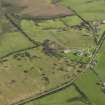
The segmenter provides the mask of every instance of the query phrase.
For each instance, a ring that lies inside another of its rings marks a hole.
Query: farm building
[[[49,40],[45,40],[43,44],[43,49],[46,54],[56,54],[60,52],[63,48],[58,44],[54,41]]]

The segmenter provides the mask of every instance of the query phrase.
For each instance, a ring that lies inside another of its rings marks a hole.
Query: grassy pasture
[[[85,31],[80,31],[72,29],[71,28],[65,31],[62,30],[63,27],[65,27],[63,23],[59,20],[54,21],[52,20],[47,21],[39,23],[39,26],[35,26],[34,22],[30,21],[23,20],[21,23],[21,26],[24,31],[29,34],[32,39],[37,40],[42,42],[46,39],[50,39],[56,41],[62,45],[63,46],[70,48],[84,49],[93,48],[95,45],[93,38],[90,34],[90,36],[88,35],[87,34],[89,33]],[[84,36],[86,35],[87,35],[88,36]]]
[[[36,48],[38,49],[27,50],[27,51],[15,54],[1,61],[0,66],[0,105],[11,104],[9,103],[15,102],[28,97],[44,91],[45,90],[58,86],[58,84],[64,83],[64,82],[73,78],[77,75],[77,69],[80,69],[71,62],[66,63],[65,64],[64,59],[60,59],[53,57],[48,56],[46,55],[42,52],[42,48]],[[37,22],[22,20],[21,23],[21,28],[33,39],[42,42],[46,39],[50,39],[56,41],[63,46],[69,48],[86,49],[90,48],[90,49],[95,47],[95,43],[94,43],[92,35],[85,30],[86,31],[80,30],[82,31],[72,29],[67,27],[66,25],[70,26],[80,24],[81,20],[75,16],[71,16],[73,17],[68,17],[61,19],[67,24],[65,25],[60,19]],[[90,2],[92,3],[87,3],[87,0],[62,0],[61,3],[62,4],[66,6],[70,6],[74,8],[78,13],[86,19],[89,20],[101,20],[105,18],[105,16],[103,12],[105,11],[104,5],[104,1],[100,0],[101,1],[93,0]],[[100,79],[91,72],[87,72],[76,81],[76,83],[83,91],[95,105],[104,105],[105,101],[104,102],[105,95],[101,92],[100,88],[96,85],[96,82]],[[0,57],[5,55],[11,52],[33,46],[33,44],[26,39],[23,35],[18,32],[11,32],[0,35]],[[25,104],[28,105],[81,105],[85,105],[85,104],[79,101],[72,102],[66,101],[68,100],[79,95],[73,87],[70,87],[70,88],[50,96],[44,98],[33,102]],[[96,70],[99,74],[102,79],[104,80],[105,75],[104,74],[104,63],[103,56],[104,58],[104,53],[102,53],[102,54],[99,58],[101,62],[97,65]],[[61,30],[66,27],[67,29],[65,30]],[[28,51],[28,56],[26,56],[27,54]]]
[[[46,97],[35,101],[33,101],[29,103],[25,104],[26,105],[85,105],[87,104],[80,102],[82,101],[77,100],[79,101],[72,101],[72,99],[76,97],[80,97],[80,95],[75,89],[73,86],[71,86],[69,87],[64,90],[60,91],[60,92]]]
[[[95,68],[95,70],[98,74],[99,78],[100,79],[104,81],[105,81],[105,41],[98,55],[97,56],[98,63],[97,64]]]
[[[36,95],[38,93],[43,92],[43,91],[57,86],[69,80],[74,78],[77,74],[77,70],[82,68],[78,68],[78,64],[76,67],[75,64],[71,62],[65,63],[64,59],[60,59],[53,57],[51,57],[43,53],[42,48],[37,48],[39,49],[34,49],[27,51],[30,55],[27,56],[29,57],[24,57],[24,54],[18,53],[8,57],[2,60],[1,61],[0,66],[0,70],[1,74],[0,79],[2,80],[0,83],[1,84],[0,88],[1,92],[0,97],[0,101],[2,105],[9,104],[16,102],[22,99],[24,99],[30,96]],[[87,33],[76,31],[74,29],[70,29],[65,31],[58,31],[57,29],[66,27],[65,26],[62,22],[58,20],[54,21],[46,21],[41,23],[40,21],[39,26],[35,25],[35,23],[31,21],[22,20],[21,25],[22,29],[33,39],[42,42],[46,39],[50,39],[56,41],[62,45],[63,46],[71,48],[85,49],[92,48],[94,45],[93,38],[90,36],[87,37],[82,35],[87,34]],[[0,41],[1,50],[0,48],[1,53],[1,57],[9,53],[19,50],[24,49],[28,47],[32,47],[34,45],[26,39],[20,32],[10,32],[1,35],[1,43]],[[45,29],[50,28],[52,29],[47,30]],[[90,43],[87,42],[89,41]],[[47,77],[47,82],[46,80]]]
[[[94,105],[104,105],[105,103],[105,94],[102,92],[100,87],[96,85],[96,82],[100,81],[98,80],[100,79],[105,80],[105,72],[104,68],[105,63],[104,58],[104,52],[105,54],[104,48],[105,46],[103,46],[101,50],[101,52],[98,56],[98,60],[99,60],[97,65],[95,69],[96,71],[99,75],[99,77],[96,76],[93,72],[89,71],[88,71],[77,80],[76,83],[79,87],[88,97],[93,104]],[[61,4],[68,6],[70,6],[74,9],[83,17],[88,20],[94,20],[92,21],[99,20],[104,20],[105,18],[105,13],[104,15],[105,10],[104,5],[105,7],[105,3],[104,0],[89,0],[91,1],[85,0],[61,0]],[[65,96],[68,95],[71,90],[73,92],[72,97],[75,92],[76,91],[73,91],[70,87],[68,91],[64,90],[64,93],[63,92],[63,91],[50,96],[44,98],[37,101],[34,101],[30,103],[25,104],[28,105],[60,105],[86,105],[80,102],[76,101],[73,103],[68,103],[65,101],[65,97],[67,98],[72,96],[67,96],[69,97]],[[67,17],[63,19],[66,23],[68,25],[76,25],[80,23],[82,21],[75,16],[71,16],[73,17]],[[74,44],[77,43],[78,42],[76,39],[76,42],[73,39]],[[75,46],[72,42],[71,46],[69,45],[70,47]],[[26,25],[24,29],[28,29],[30,28],[26,28]],[[79,45],[82,45],[82,48],[84,48],[83,45],[81,44]],[[59,97],[58,94],[61,94]],[[65,34],[66,32],[63,34],[66,36]],[[75,32],[74,29],[73,32]],[[41,25],[43,26],[42,23]],[[43,33],[42,36],[44,35]],[[63,94],[65,94],[66,92],[66,95]],[[47,28],[49,28],[48,26]],[[45,32],[44,30],[43,32]],[[70,33],[72,33],[71,31]],[[37,33],[36,35],[38,35]],[[72,35],[74,35],[73,33]],[[47,38],[49,38],[48,36]],[[93,45],[92,43],[91,45]],[[86,45],[85,47],[87,47]],[[104,30],[104,27],[103,28]]]
[[[37,94],[43,92],[43,91],[57,86],[69,80],[74,78],[77,74],[77,69],[79,69],[77,65],[77,67],[71,62],[65,63],[64,59],[60,59],[53,57],[51,57],[43,53],[42,48],[37,48],[39,49],[34,49],[26,51],[27,52],[30,54],[29,57],[24,57],[24,54],[20,53],[15,54],[6,58],[2,60],[1,59],[0,68],[0,93],[1,91],[0,98],[0,104],[3,105],[7,104],[7,105]],[[81,38],[81,32],[78,34],[78,32],[73,30],[66,31],[62,32],[53,32],[52,30],[52,34],[55,36],[51,35],[51,31],[43,31],[41,25],[40,27],[36,27],[33,22],[27,21],[23,21],[22,25],[24,29],[24,31],[28,33],[33,39],[43,42],[43,40],[48,39],[50,39],[56,41],[64,46],[81,49],[86,47],[86,46],[90,47],[92,45],[83,44],[85,41],[81,42],[80,40],[76,39],[78,42],[78,44],[74,43],[76,36],[77,35],[79,35],[79,38]],[[1,56],[0,54],[1,57],[11,52],[12,52],[29,47],[31,47],[34,45],[26,39],[23,35],[18,32],[10,32],[12,33],[7,33],[0,36],[1,38],[0,44],[1,48],[0,50]],[[69,44],[69,37],[71,38],[73,36],[72,40],[70,40],[71,42],[71,44]],[[46,82],[45,76],[48,80]],[[70,32],[71,36],[69,36],[68,36]],[[58,35],[62,35],[60,36],[58,38]]]
[[[84,92],[93,104],[94,105],[104,105],[105,101],[105,95],[101,89],[100,86],[99,87],[96,83],[100,80],[99,79],[93,72],[89,71],[87,72],[79,78],[76,82],[76,83],[80,89]]]
[[[11,33],[7,33],[0,35],[0,57],[4,56],[9,53],[20,50],[30,47],[35,46],[30,42],[28,42],[30,41],[26,39],[21,33],[17,32],[9,32]]]
[[[105,13],[104,15],[105,10],[104,5],[105,5],[105,1],[103,0],[90,0],[90,2],[87,1],[89,0],[61,0],[61,3],[66,6],[69,7],[69,6],[74,9],[82,16],[86,19],[89,20],[96,20],[105,19]]]
[[[42,92],[48,89],[57,87],[58,85],[62,84],[66,81],[73,79],[77,74],[77,71],[78,67],[74,69],[74,64],[73,64],[69,62],[69,66],[64,60],[65,59],[59,59],[55,57],[50,57],[43,53],[41,48],[33,48],[35,49],[27,50],[27,51],[14,54],[0,61],[0,95],[0,105],[5,105],[5,104],[9,105],[10,104],[18,101],[24,99]]]

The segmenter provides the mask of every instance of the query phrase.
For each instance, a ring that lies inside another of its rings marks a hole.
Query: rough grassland
[[[20,50],[34,46],[34,45],[25,38],[21,33],[17,32],[13,32],[9,33],[6,33],[0,36],[0,57],[4,56],[9,53]]]
[[[46,55],[43,53],[41,48],[33,48],[35,49],[28,50],[18,53],[1,60],[0,63],[0,101],[0,105],[4,105],[6,104],[8,105],[19,101],[23,99],[28,98],[31,96],[38,95],[36,94],[41,93],[48,89],[58,87],[58,85],[62,84],[66,81],[73,79],[77,74],[77,71],[76,71],[78,67],[74,69],[73,64],[69,62],[71,65],[71,66],[64,62],[64,59],[59,59],[55,57],[51,57]]]
[[[93,104],[94,105],[104,105],[105,103],[105,96],[101,90],[101,88],[95,84],[101,79],[104,80],[105,75],[105,71],[104,67],[105,63],[104,58],[104,48],[105,46],[103,46],[101,51],[102,52],[98,54],[98,60],[99,60],[97,65],[95,69],[98,74],[98,76],[96,76],[93,72],[89,71],[82,76],[81,76],[79,80],[76,81],[77,84],[82,91],[86,94]],[[90,0],[90,2],[87,0],[61,0],[61,3],[64,5],[69,6],[76,10],[81,16],[88,20],[101,20],[105,19],[105,13],[104,15],[105,9],[105,4],[104,0]],[[47,105],[48,102],[48,105],[77,105],[81,105],[83,104],[76,101],[74,101],[78,103],[74,103],[76,104],[66,102],[65,99],[67,100],[69,98],[64,95],[64,94],[59,92],[54,95],[49,96],[44,98],[44,99],[37,100],[33,102],[25,104],[28,105],[45,105],[43,104]],[[71,17],[68,17],[63,20],[69,25],[79,24],[82,21],[75,16]],[[69,90],[65,91],[66,95],[71,91]],[[62,96],[62,97],[57,95],[57,94],[61,94]],[[51,97],[51,100],[48,99]],[[71,89],[70,87],[69,89]],[[59,100],[56,100],[57,99]]]
[[[21,52],[16,53],[4,59],[0,59],[0,105],[8,105],[10,104],[40,93],[48,89],[53,88],[65,82],[74,78],[78,75],[77,73],[77,69],[82,69],[75,63],[71,62],[65,63],[64,59],[46,55],[47,54],[43,53],[42,47],[38,47],[40,48],[36,48],[29,50],[28,50]],[[31,21],[23,20],[20,23],[20,27],[33,39],[42,42],[47,39],[49,39],[55,41],[61,45],[67,48],[86,49],[86,50],[95,48],[95,45],[93,37],[91,33],[85,29],[81,30],[76,30],[71,28],[70,26],[79,24],[81,22],[80,19],[75,16],[71,16],[73,17],[68,17],[61,19],[50,20],[44,21],[39,21],[35,22]],[[61,0],[61,4],[72,7],[74,9],[82,16],[86,19],[89,20],[101,20],[105,18],[105,14],[103,13],[105,10],[104,5],[104,1],[91,0],[91,4],[90,2],[89,4],[87,0]],[[76,83],[83,91],[95,105],[104,105],[105,103],[104,98],[105,100],[105,96],[102,92],[100,88],[96,84],[96,82],[100,79],[93,73],[88,71],[87,73],[86,73],[77,80]],[[20,32],[6,32],[4,35],[4,33],[0,35],[0,57],[1,57],[11,52],[12,52],[23,49],[34,46],[33,45],[33,44],[26,39]],[[71,102],[68,100],[72,98],[72,97],[76,97],[81,95],[72,87],[70,87],[70,88],[50,96],[44,98],[34,102],[28,103],[25,105],[81,105],[86,105],[80,101],[75,100],[77,101]],[[99,54],[99,59],[102,60],[101,64],[97,64],[96,70],[102,79],[104,80],[104,66],[103,68],[104,62],[103,58],[104,56],[104,52],[101,59],[101,57]],[[101,73],[99,69],[103,71]]]
[[[75,102],[76,101],[72,101],[74,98],[79,97],[80,97],[80,94],[77,92],[76,91],[74,87],[72,86],[69,87],[64,90],[63,90],[60,92],[53,95],[48,96],[44,98],[40,99],[36,101],[33,101],[28,104],[28,103],[24,105],[86,105],[86,104],[79,101],[79,100]]]

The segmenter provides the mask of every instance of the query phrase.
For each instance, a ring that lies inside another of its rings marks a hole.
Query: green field
[[[0,57],[4,56],[10,53],[20,50],[34,46],[34,45],[25,38],[21,33],[17,32],[12,32],[10,33],[6,33],[0,36],[0,48],[1,46],[0,53]]]
[[[62,30],[63,27],[65,27],[63,23],[59,20],[53,21],[51,20],[43,22],[40,23],[39,21],[39,26],[36,26],[34,25],[35,23],[31,21],[28,22],[24,20],[21,22],[21,26],[23,30],[29,34],[32,39],[37,40],[42,42],[46,39],[50,39],[56,41],[62,45],[63,46],[70,48],[84,49],[87,48],[87,49],[90,48],[90,49],[94,47],[95,45],[93,37],[90,34],[90,36],[88,35],[89,33],[85,31],[81,31],[75,30],[70,28],[65,31]],[[54,27],[55,25],[55,29]],[[86,35],[88,36],[85,36]]]
[[[104,44],[102,48],[102,49],[98,55],[97,56],[98,63],[95,68],[95,70],[98,74],[98,76],[95,75],[94,72],[89,71],[86,73],[85,73],[75,82],[78,86],[87,96],[92,103],[94,105],[104,105],[105,103],[104,99],[105,97],[105,96],[102,91],[99,85],[98,87],[96,84],[101,78],[104,82],[105,78],[104,63],[105,63],[104,58]],[[90,2],[89,4],[87,0],[61,0],[61,3],[64,5],[69,6],[76,10],[79,14],[87,20],[91,20],[95,21],[97,20],[101,20],[105,19],[105,15],[104,14],[105,10],[104,5],[105,2],[102,0],[90,0]],[[62,92],[64,91],[60,92],[50,96],[28,103],[26,105],[58,105],[84,105],[83,103],[76,101],[73,103],[69,103],[65,101],[65,96],[67,101],[68,98]],[[76,25],[80,23],[81,22],[80,19],[75,16],[71,17],[68,17],[62,20],[65,21],[67,25],[71,26],[72,25]],[[68,96],[68,93],[72,90],[74,95],[75,92],[70,88],[69,89],[71,90],[64,90],[67,96]],[[101,29],[101,31],[104,31],[104,26],[102,26]],[[63,27],[62,25],[59,26]],[[49,26],[52,27],[53,29],[53,26]],[[76,41],[77,43],[79,42],[77,41]],[[41,25],[43,26],[42,23]],[[70,46],[71,47],[74,45]],[[62,95],[57,95],[60,94]],[[55,99],[57,98],[58,100]],[[47,28],[49,28],[48,26]],[[91,45],[93,45],[92,43]],[[69,97],[71,97],[70,95]]]
[[[105,19],[104,11],[105,13],[104,2],[105,4],[104,0],[90,0],[90,2],[87,0],[61,0],[61,3],[67,6],[68,7],[70,7],[77,11],[78,13],[86,19],[89,20],[96,20]]]
[[[80,77],[81,78],[77,80],[76,83],[81,90],[85,93],[93,104],[94,105],[104,105],[105,101],[104,98],[105,100],[105,95],[101,89],[100,86],[99,87],[96,83],[100,80],[99,79],[94,73],[89,71],[90,72],[85,73],[84,75]]]
[[[105,43],[104,43],[101,49],[99,54],[97,56],[98,63],[95,68],[95,70],[98,74],[99,78],[104,81],[105,79],[105,68],[104,70],[105,67],[105,63],[104,65],[105,61]]]
[[[17,29],[12,22],[7,19],[7,22],[1,18],[0,25],[0,83],[0,105],[10,105],[13,103],[19,102],[25,99],[36,96],[42,93],[60,86],[68,81],[76,80],[74,82],[78,87],[86,96],[93,105],[105,105],[105,94],[102,92],[101,87],[95,84],[101,80],[105,81],[105,70],[104,72],[105,64],[105,45],[103,45],[101,49],[97,55],[96,58],[98,62],[94,69],[98,75],[88,69],[85,73],[81,72],[86,70],[86,65],[91,57],[77,56],[72,53],[68,53],[63,56],[60,56],[52,54],[50,55],[45,53],[42,45],[35,47],[35,44],[26,37],[24,33],[29,36],[33,40],[42,43],[46,40],[49,40],[57,44],[63,49],[74,49],[78,51],[84,51],[92,53],[96,46],[97,46],[94,40],[94,36],[92,31],[88,29],[84,26],[80,28],[82,20],[76,16],[67,16],[67,17],[48,20],[38,20],[36,21],[23,19],[18,21],[18,18],[14,19],[16,24],[17,25]],[[92,21],[94,22],[101,21],[105,19],[105,1],[103,0],[59,0],[59,3],[67,7],[71,7],[72,9],[76,10],[78,14],[88,21]],[[92,105],[89,103],[87,104],[87,101],[73,85],[71,85],[65,89],[54,94],[41,98],[37,100],[33,100],[32,102],[28,102],[23,105]],[[105,28],[105,24],[99,24],[97,27],[101,30],[98,33],[100,37]]]
[[[0,91],[1,93],[0,98],[0,102],[3,104],[9,104],[14,103],[18,101],[29,97],[34,96],[45,91],[59,86],[64,83],[64,82],[69,81],[75,78],[75,76],[79,75],[80,74],[76,71],[79,69],[82,69],[77,66],[75,66],[75,71],[73,65],[76,63],[68,62],[68,63],[64,61],[65,60],[61,58],[51,57],[47,55],[42,52],[42,48],[38,47],[40,48],[33,48],[29,50],[22,51],[17,53],[15,53],[8,57],[6,57],[0,60],[0,78],[1,80],[0,85],[1,83]]]
[[[75,89],[73,86],[71,86],[69,87],[64,90],[60,91],[60,92],[53,95],[48,96],[44,98],[40,99],[36,101],[33,101],[28,104],[24,104],[27,105],[77,105],[75,104],[82,105],[87,105],[79,100],[77,101],[73,101],[73,99],[77,97],[78,99],[80,96],[80,95]]]

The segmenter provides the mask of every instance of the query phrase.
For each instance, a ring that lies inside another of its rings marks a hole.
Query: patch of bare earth
[[[18,0],[18,5],[24,9],[17,15],[24,16],[28,17],[28,16],[33,18],[34,17],[55,17],[66,16],[70,16],[74,14],[70,11],[70,10],[65,7],[58,4],[52,4],[47,0]]]

